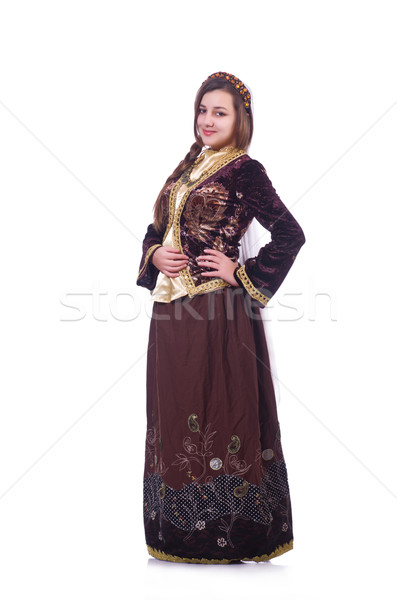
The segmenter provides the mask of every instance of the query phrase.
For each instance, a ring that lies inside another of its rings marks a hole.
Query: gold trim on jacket
[[[251,297],[259,301],[264,307],[269,302],[270,298],[261,293],[253,284],[249,278],[247,274],[245,268],[245,264],[236,270],[235,274],[239,279],[242,283],[244,287]]]
[[[147,250],[144,263],[138,274],[138,279],[147,267],[147,264],[153,252],[157,247],[161,247],[161,244],[155,244],[151,246]]]

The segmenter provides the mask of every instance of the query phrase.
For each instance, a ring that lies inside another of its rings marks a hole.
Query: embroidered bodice
[[[187,295],[187,289],[181,276],[179,274],[176,278],[171,278],[159,271],[155,288],[151,292],[152,300],[160,302],[169,302],[183,296]],[[208,147],[204,147],[192,169],[190,176],[190,181],[198,180],[201,176],[218,162],[225,157],[230,150],[228,147],[216,151]],[[188,182],[182,184],[177,193],[175,203],[173,209],[172,224],[167,234],[162,243],[162,246],[166,246],[177,247],[173,240],[177,211],[184,194],[188,191]]]

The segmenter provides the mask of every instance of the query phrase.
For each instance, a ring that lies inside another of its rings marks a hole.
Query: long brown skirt
[[[160,559],[179,562],[226,563],[238,560],[264,561],[290,550],[293,544],[292,521],[288,479],[280,439],[280,431],[266,339],[259,308],[250,306],[249,298],[241,288],[226,288],[191,298],[185,296],[169,303],[154,302],[149,336],[147,366],[147,428],[144,479],[144,527],[149,554]]]

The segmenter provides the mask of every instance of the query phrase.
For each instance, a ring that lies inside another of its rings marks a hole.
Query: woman
[[[220,72],[209,75],[198,91],[195,102],[194,133],[196,141],[164,185],[154,206],[154,222],[147,228],[137,283],[149,289],[154,300],[149,336],[147,364],[147,428],[144,479],[144,521],[148,554],[160,559],[178,562],[227,563],[243,560],[265,561],[292,549],[293,541],[290,498],[268,352],[261,316],[261,312],[282,283],[305,239],[302,229],[277,195],[263,166],[247,154],[253,131],[251,96],[245,85],[232,74]],[[271,234],[271,242],[261,248],[257,256],[239,262],[240,240],[255,217]]]

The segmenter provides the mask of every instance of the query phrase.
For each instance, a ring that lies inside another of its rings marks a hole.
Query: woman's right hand
[[[177,248],[166,246],[162,246],[156,249],[151,258],[153,264],[165,275],[169,277],[174,278],[179,275],[179,271],[186,267],[188,262],[188,258],[185,254],[181,254]]]

